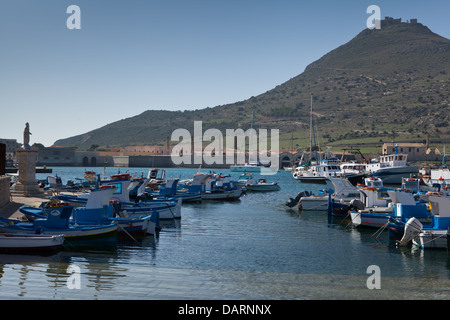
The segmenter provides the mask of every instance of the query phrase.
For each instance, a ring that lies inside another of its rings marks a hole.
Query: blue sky
[[[306,66],[331,50],[349,41],[365,28],[369,15],[365,12],[370,5],[379,5],[382,16],[407,19],[415,18],[438,34],[450,39],[450,0],[410,1],[371,1],[351,0],[347,1],[253,0],[114,0],[2,0],[0,4],[0,97],[1,115],[0,138],[16,139],[21,142],[25,122],[30,122],[31,143],[39,142],[49,147],[58,139],[81,134],[118,120],[134,116],[151,109],[178,110],[199,109],[241,101],[263,93],[302,73]],[[69,30],[65,24],[70,15],[65,12],[69,5],[78,5],[81,10],[81,30]]]

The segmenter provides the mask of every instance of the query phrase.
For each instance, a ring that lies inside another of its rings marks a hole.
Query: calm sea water
[[[163,229],[158,235],[146,238],[141,242],[121,241],[116,248],[100,251],[74,252],[63,251],[51,256],[0,255],[0,299],[136,299],[242,300],[267,299],[283,300],[302,299],[448,299],[450,287],[450,260],[447,251],[426,251],[413,247],[397,248],[388,241],[386,232],[377,238],[373,236],[375,230],[355,229],[345,221],[330,221],[325,212],[300,212],[296,209],[288,209],[284,204],[288,198],[305,189],[315,191],[322,186],[300,183],[292,178],[288,171],[267,178],[280,184],[282,191],[267,193],[249,193],[236,202],[207,202],[183,205],[181,220],[163,222]],[[85,168],[69,168],[53,167],[53,173],[62,177],[64,182],[83,176]],[[379,266],[381,274],[381,289],[368,289],[367,282],[372,273],[367,271],[370,265]],[[167,169],[167,178],[191,178],[196,169]],[[70,289],[70,281],[74,274],[68,272],[69,265],[78,267],[80,288]],[[121,168],[119,171],[147,175],[148,168]],[[119,168],[106,168],[106,175],[117,173]],[[101,173],[104,168],[86,168]],[[38,174],[37,178],[45,178],[46,174]],[[237,178],[239,173],[230,173]]]

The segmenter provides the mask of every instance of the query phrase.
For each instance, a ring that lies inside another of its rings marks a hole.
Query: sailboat
[[[261,168],[264,167],[262,164],[255,160],[253,160],[253,156],[252,158],[253,153],[251,149],[252,143],[253,121],[253,113],[252,111],[251,128],[251,129],[249,137],[249,162],[242,165],[237,164],[230,166],[230,170],[233,172],[248,172],[259,173],[261,172]]]
[[[311,95],[310,118],[310,149],[309,160],[307,164],[301,165],[301,162],[291,173],[294,179],[304,182],[319,183],[326,184],[326,181],[329,176],[337,177],[336,170],[340,170],[339,165],[339,161],[336,159],[329,159],[319,160],[319,155],[318,157],[317,151],[319,148],[316,143],[316,137],[317,133],[314,127],[315,125],[313,119],[313,95]],[[313,161],[313,149],[315,152],[315,161]],[[314,140],[314,146],[312,145]],[[302,158],[303,161],[303,155]]]

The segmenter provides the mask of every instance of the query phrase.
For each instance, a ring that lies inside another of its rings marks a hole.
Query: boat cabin
[[[390,154],[392,155],[388,155],[380,156],[378,159],[367,165],[367,169],[370,171],[371,170],[376,170],[381,168],[390,167],[395,167],[406,166],[407,162],[407,154]]]

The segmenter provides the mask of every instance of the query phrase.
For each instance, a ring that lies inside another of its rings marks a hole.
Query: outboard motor
[[[300,200],[302,197],[306,197],[310,196],[309,192],[307,191],[300,191],[295,198],[291,198],[286,202],[286,206],[290,207],[291,208],[297,205]]]
[[[409,242],[421,232],[423,227],[422,223],[417,219],[413,217],[412,216],[405,224],[404,230],[404,234],[401,240],[397,242],[398,247],[399,246],[404,246]]]

